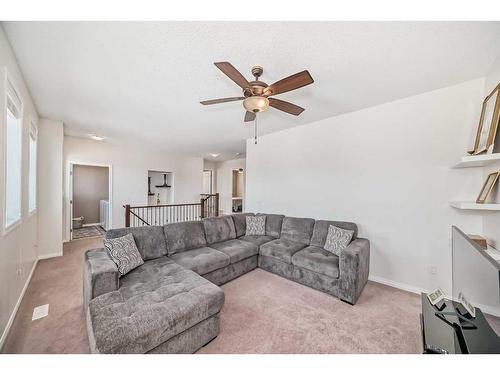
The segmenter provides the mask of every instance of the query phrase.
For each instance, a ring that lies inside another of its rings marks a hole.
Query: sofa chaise
[[[115,264],[105,248],[89,250],[84,255],[84,304],[91,353],[193,353],[216,337],[219,332],[220,311],[224,303],[224,293],[219,286],[258,267],[297,282],[338,297],[345,302],[355,304],[368,280],[370,249],[369,240],[357,238],[357,227],[354,223],[297,218],[271,214],[256,214],[266,216],[265,235],[256,236],[246,235],[246,216],[255,214],[247,213],[203,219],[199,221],[175,223],[159,226],[113,229],[105,233],[108,239],[121,237],[131,233],[144,263],[121,277]],[[329,225],[354,231],[352,241],[338,257],[324,249]]]

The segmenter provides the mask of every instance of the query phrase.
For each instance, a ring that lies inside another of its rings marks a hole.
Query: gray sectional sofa
[[[224,293],[219,286],[258,267],[335,296],[351,304],[355,304],[368,279],[370,247],[368,239],[357,238],[357,227],[354,223],[287,217],[282,215],[266,214],[265,236],[246,236],[246,217],[252,213],[202,219],[202,221],[175,223],[159,226],[115,229],[107,232],[106,238],[116,238],[132,233],[144,264],[119,278],[118,268],[104,248],[86,251],[84,262],[84,302],[90,346],[93,353],[193,353],[216,337],[219,332],[219,314],[224,302]],[[330,224],[354,231],[353,240],[339,257],[323,249]]]

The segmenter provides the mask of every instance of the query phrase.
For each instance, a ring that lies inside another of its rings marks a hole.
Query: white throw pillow
[[[133,235],[130,233],[122,237],[111,239],[104,239],[104,245],[115,264],[117,265],[121,277],[144,263],[136,245]]]
[[[325,242],[324,249],[340,257],[341,252],[348,246],[351,241],[355,231],[339,228],[333,225],[329,225],[327,237]]]
[[[246,235],[265,235],[265,230],[266,216],[262,215],[257,215],[259,216],[246,216]]]

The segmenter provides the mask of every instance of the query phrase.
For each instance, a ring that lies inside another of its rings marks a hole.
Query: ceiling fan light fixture
[[[258,96],[251,96],[247,98],[243,101],[243,105],[245,109],[249,112],[262,112],[268,109],[269,105],[269,101],[266,97]]]

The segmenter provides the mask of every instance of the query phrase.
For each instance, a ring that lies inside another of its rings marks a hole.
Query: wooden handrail
[[[156,205],[138,206],[130,206],[130,209],[145,208],[153,208],[158,207],[156,208],[167,207],[188,206],[198,205],[201,203],[185,203],[183,204],[176,204],[160,205]],[[126,207],[126,206],[127,205],[123,206]]]

